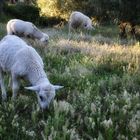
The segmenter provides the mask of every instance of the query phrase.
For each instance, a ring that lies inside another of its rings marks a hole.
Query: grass
[[[42,29],[43,31],[48,33],[50,37],[50,41],[47,47],[37,41],[25,40],[34,47],[35,47],[43,59],[45,67],[45,70],[50,80],[53,84],[59,84],[65,87],[59,91],[58,90],[54,101],[49,110],[42,112],[38,106],[35,94],[21,88],[19,92],[19,96],[15,102],[11,101],[11,89],[8,89],[9,97],[7,102],[3,102],[0,100],[0,139],[5,140],[27,140],[31,139],[40,140],[113,140],[138,140],[140,137],[140,79],[140,46],[138,42],[133,42],[131,41],[126,44],[121,44],[118,38],[118,29],[114,26],[108,26],[104,27],[99,27],[88,36],[81,36],[77,33],[72,36],[71,40],[68,40],[67,32],[67,28],[56,28]],[[6,33],[4,24],[0,24],[0,37],[4,36]]]

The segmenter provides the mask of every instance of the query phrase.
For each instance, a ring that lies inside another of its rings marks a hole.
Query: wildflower
[[[115,110],[115,103],[112,103],[110,107],[110,110],[112,114]]]
[[[69,111],[73,114],[74,113],[74,109],[71,104],[65,101],[56,102],[55,100],[54,105],[54,107],[56,112],[64,112],[68,113]]]
[[[42,119],[39,123],[41,125],[45,125],[43,126],[47,125],[45,121],[43,120]]]
[[[12,120],[12,126],[17,127],[19,126],[19,123],[17,122],[13,122]]]
[[[124,135],[121,135],[121,139],[123,140],[124,139],[125,140],[126,139]]]
[[[35,136],[35,132],[33,131],[26,131],[26,135],[33,137]]]
[[[132,119],[133,120],[130,120],[129,124],[130,130],[132,130],[134,132],[138,131],[137,130],[137,125],[136,120]]]
[[[134,137],[132,140],[138,140],[138,139]]]
[[[95,122],[93,121],[91,126],[93,130],[95,127]]]
[[[14,108],[14,105],[10,103],[9,106],[9,110],[11,110],[11,112]]]
[[[102,123],[104,127],[108,129],[109,128],[113,125],[113,123],[111,119],[111,118],[108,120],[104,120]]]
[[[49,136],[48,135],[48,140],[53,140],[54,137],[55,139],[56,135],[56,130],[55,132],[53,125],[51,128],[51,132]]]
[[[128,97],[128,92],[125,90],[123,94],[123,96],[126,100]]]
[[[97,139],[100,140],[104,140],[103,136],[100,131]]]
[[[22,131],[25,132],[26,128],[25,130],[25,127],[22,127]]]
[[[17,121],[18,115],[16,114],[13,119],[12,122],[12,126],[14,127],[18,127],[19,125],[19,123]]]
[[[43,140],[47,140],[43,132],[44,131],[41,131],[41,135],[43,139]]]
[[[140,124],[140,120],[139,122],[140,118],[140,111],[137,111],[135,115],[133,115],[131,120],[130,121],[128,125],[131,131],[132,130],[133,132],[137,132],[137,129],[138,131]]]
[[[138,93],[136,93],[135,97],[138,98],[139,98],[140,94]]]
[[[125,90],[123,94],[123,97],[126,102],[130,107],[131,103],[131,102],[129,93]]]
[[[76,132],[75,129],[72,129],[70,136],[70,140],[80,140],[79,136]]]
[[[96,105],[93,103],[91,103],[91,112],[94,113],[96,112]]]

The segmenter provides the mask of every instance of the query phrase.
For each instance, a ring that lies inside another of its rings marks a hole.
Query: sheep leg
[[[12,35],[13,33],[11,30],[11,28],[10,30],[8,26],[7,31],[7,35]]]
[[[72,29],[71,24],[70,22],[68,26],[69,26],[68,29],[69,27],[68,34],[68,40],[70,40],[71,36],[71,27]]]
[[[14,100],[16,98],[18,90],[19,90],[19,83],[18,78],[16,74],[12,74],[12,88],[13,92],[12,99]]]
[[[7,27],[7,35],[13,35],[14,33],[13,29],[12,31],[11,28]]]
[[[8,88],[12,87],[12,80],[10,75],[8,83]]]
[[[85,32],[86,35],[91,35],[91,30],[88,30],[86,31]]]
[[[1,69],[0,70],[0,84],[2,92],[2,99],[3,101],[7,99],[7,95],[6,90],[4,84],[3,73]]]
[[[83,36],[83,32],[80,28],[80,36],[82,37]]]
[[[76,29],[74,29],[74,28],[70,26],[69,28],[68,39],[69,41],[71,38],[73,33],[73,37],[76,33]]]

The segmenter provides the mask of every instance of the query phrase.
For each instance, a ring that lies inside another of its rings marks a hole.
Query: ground
[[[38,107],[36,96],[33,92],[27,91],[23,88],[27,83],[23,82],[17,100],[13,102],[11,99],[12,90],[7,87],[8,93],[8,101],[3,103],[0,99],[0,139],[5,140],[16,140],[20,139],[27,140],[31,139],[40,140],[128,140],[138,140],[140,137],[140,79],[140,46],[139,42],[130,39],[128,42],[119,40],[118,35],[118,30],[117,26],[98,26],[96,30],[89,33],[88,35],[76,33],[72,33],[72,37],[68,41],[68,32],[67,27],[61,27],[45,28],[41,30],[49,34],[50,38],[48,45],[43,45],[38,41],[34,41],[30,39],[23,39],[25,40],[36,49],[43,59],[45,70],[50,81],[54,84],[58,84],[64,86],[64,88],[58,91],[56,96],[49,109],[49,110],[43,111]],[[6,34],[5,24],[0,24],[0,39]],[[8,83],[7,76],[4,82]]]

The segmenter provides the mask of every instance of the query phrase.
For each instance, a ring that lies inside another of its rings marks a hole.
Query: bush
[[[19,4],[11,5],[5,5],[4,10],[4,11],[6,14],[11,16],[15,18],[19,18],[19,19],[31,21],[31,22],[36,23],[38,20],[40,16],[39,15],[39,8],[36,7],[32,5],[28,5],[17,3]]]
[[[7,3],[4,7],[4,13],[8,16],[12,16],[12,18],[16,18],[21,19],[27,21],[33,22],[35,24],[42,26],[50,26],[58,24],[62,21],[65,21],[59,17],[54,17],[40,16],[40,9],[37,7],[33,5],[28,5],[20,3],[18,3],[14,5],[7,5]]]
[[[65,22],[65,20],[57,17],[48,17],[42,16],[38,19],[38,23],[36,23],[42,26],[50,26],[57,25],[63,22]]]
[[[69,13],[70,15],[70,10],[72,10],[71,7],[72,2],[68,0],[60,0],[62,1],[54,0],[55,1],[50,0],[46,1],[47,0],[37,0],[37,6],[41,9],[40,14],[43,16],[52,17],[56,17],[66,19],[68,19]]]

